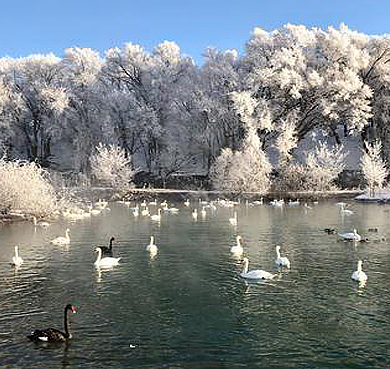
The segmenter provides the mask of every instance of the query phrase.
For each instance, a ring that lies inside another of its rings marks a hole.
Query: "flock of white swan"
[[[140,215],[150,217],[150,220],[160,222],[162,215],[162,210],[173,213],[177,213],[180,209],[173,207],[169,207],[167,201],[161,202],[155,214],[150,214],[149,206],[158,206],[157,199],[148,203],[144,200],[141,204],[131,208],[135,218]],[[112,267],[118,265],[121,257],[113,257],[112,252],[112,243],[115,237],[111,237],[109,247],[98,247],[94,250],[97,254],[97,258],[94,264],[97,267]],[[249,270],[249,260],[245,256],[242,260],[243,268],[240,276],[245,279],[256,280],[266,280],[274,278],[277,275],[263,270]],[[227,200],[221,200],[219,199],[214,202],[203,202],[199,199],[199,205],[202,207],[200,213],[202,217],[206,217],[206,207],[215,209],[217,204],[227,207],[233,207],[238,203]],[[278,244],[275,248],[276,255],[275,264],[280,268],[290,268],[291,264],[288,258],[280,254],[281,247]],[[362,269],[362,261],[358,259],[357,266],[357,270],[352,273],[351,278],[356,281],[364,284],[367,280],[367,276]],[[362,238],[354,228],[353,232],[341,233],[337,235],[345,241],[357,242],[362,241]],[[55,245],[70,245],[70,230],[68,227],[65,232],[65,236],[60,236],[49,241]],[[236,244],[230,247],[230,253],[240,257],[244,252],[241,242],[241,235],[236,235]],[[17,267],[23,264],[23,260],[19,253],[18,246],[15,246],[11,264]],[[151,257],[155,256],[158,252],[158,248],[154,241],[154,236],[150,236],[150,242],[146,247],[146,251],[149,252]],[[107,202],[99,200],[95,207],[90,209],[90,214],[98,215],[107,206]],[[349,215],[353,213],[351,210],[345,208],[345,203],[337,203],[340,207],[340,212],[344,215]],[[41,220],[39,221],[33,216],[34,226],[49,227],[49,223]],[[233,217],[229,218],[229,224],[236,226],[238,222],[237,212],[233,211]],[[281,207],[285,204],[283,200],[274,200],[269,203],[270,206]],[[199,213],[196,206],[191,213],[193,219],[197,219]],[[289,201],[288,206],[299,206],[299,201]],[[76,215],[67,213],[66,216],[71,219],[75,219]],[[191,202],[187,199],[184,203],[185,207],[190,207]],[[261,201],[254,201],[251,205],[264,203]],[[120,201],[129,207],[131,202]],[[324,229],[329,233],[336,233],[331,229]],[[81,217],[86,217],[86,214],[77,215]],[[310,208],[306,203],[305,208]]]

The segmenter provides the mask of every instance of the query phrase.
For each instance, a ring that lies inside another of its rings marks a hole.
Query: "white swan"
[[[150,218],[152,220],[156,221],[160,221],[161,219],[161,207],[160,209],[159,207],[158,212],[159,213],[151,215]]]
[[[135,208],[133,210],[133,215],[134,217],[138,217],[139,213],[139,208],[138,203]]]
[[[241,245],[241,236],[237,235],[239,236],[236,236],[236,245],[235,245],[230,248],[230,252],[234,254],[242,254],[243,252],[243,247]]]
[[[243,261],[243,270],[241,274],[239,275],[243,278],[250,279],[271,279],[275,277],[275,275],[263,270],[253,270],[248,272],[249,265],[249,261],[248,258],[244,258]]]
[[[70,242],[70,229],[66,229],[65,236],[65,237],[60,236],[50,241],[53,244],[69,244]]]
[[[351,276],[352,279],[359,282],[366,282],[367,278],[367,277],[366,273],[362,271],[362,260],[359,260],[357,266],[357,270],[353,272],[353,273]]]
[[[235,210],[233,217],[231,218],[229,218],[229,220],[230,224],[235,225],[237,225],[237,213]]]
[[[37,221],[37,219],[34,215],[33,218],[34,226],[47,227],[51,226],[49,225],[51,224],[45,221]]]
[[[118,263],[121,258],[107,257],[103,257],[102,259],[102,251],[100,247],[97,247],[94,251],[98,253],[98,256],[94,264],[97,267],[110,267],[118,264]]]
[[[338,235],[345,240],[352,241],[359,241],[361,240],[361,236],[357,233],[356,229],[354,229],[353,232],[346,233],[340,234]]]
[[[201,213],[202,218],[205,218],[207,214],[205,208],[205,206],[202,206]]]
[[[343,215],[349,215],[353,214],[353,211],[349,210],[350,209],[345,209],[345,205],[347,204],[343,203],[340,203],[340,213]]]
[[[150,215],[148,206],[145,206],[144,209],[141,210],[141,215],[144,216],[148,216]],[[142,207],[142,204],[141,205]]]
[[[158,248],[157,247],[154,243],[154,236],[150,236],[150,243],[147,245],[146,250],[147,251],[148,251],[152,254],[156,254],[158,252]]]
[[[193,219],[197,219],[198,215],[197,209],[194,209],[192,213],[192,215]]]
[[[184,203],[185,206],[188,207],[190,206],[190,201],[187,199]]]
[[[14,266],[19,266],[23,263],[23,259],[19,256],[18,251],[18,246],[15,246],[14,248],[15,252],[13,257],[12,258],[11,264]]]
[[[281,257],[280,254],[280,247],[278,244],[276,247],[276,251],[277,257],[275,261],[275,264],[281,267],[291,268],[290,267],[290,262],[288,258],[286,257]]]

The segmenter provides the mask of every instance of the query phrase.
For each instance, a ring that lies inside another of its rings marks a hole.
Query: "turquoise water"
[[[123,204],[110,202],[110,212],[75,222],[60,220],[46,229],[34,227],[32,223],[18,223],[0,226],[0,367],[27,368],[339,368],[390,367],[389,355],[390,289],[389,205],[350,203],[352,215],[342,216],[335,201],[318,202],[308,209],[303,206],[275,208],[267,204],[251,206],[239,204],[232,208],[217,205],[215,210],[207,208],[206,218],[201,218],[199,202],[195,201],[189,208],[178,202],[171,205],[180,209],[177,214],[163,212],[161,222],[153,222],[149,217],[134,217],[131,209]],[[62,329],[63,309],[67,303],[76,304],[78,312],[70,317],[73,338],[69,344],[52,345],[31,343],[25,336],[33,329],[50,327]],[[229,249],[235,242],[236,235],[241,235],[244,255],[249,258],[249,269],[262,269],[278,274],[273,280],[249,283],[239,277],[242,267],[241,258],[231,256]],[[92,251],[97,245],[106,245],[111,236],[115,236],[114,254],[121,257],[119,265],[109,270],[98,270],[93,266],[96,256]],[[352,231],[355,227],[363,237],[368,237],[370,242],[357,244],[341,242],[337,236],[323,232],[324,228],[334,228],[341,232]],[[281,244],[281,254],[290,258],[291,270],[279,272],[274,262],[276,244]],[[363,259],[363,268],[368,276],[367,285],[360,286],[350,279],[359,259]],[[50,240],[64,233],[68,226],[71,231],[71,243],[68,247],[51,245]],[[16,270],[10,266],[14,245],[18,245],[24,264]],[[152,259],[145,249],[152,234],[160,251]],[[228,222],[236,210],[239,223],[235,227]],[[190,214],[195,207],[200,211],[195,221]],[[151,206],[151,213],[156,213],[155,207]]]

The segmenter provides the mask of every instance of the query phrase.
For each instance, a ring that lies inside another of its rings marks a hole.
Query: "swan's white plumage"
[[[365,272],[363,271],[362,270],[362,260],[359,260],[357,266],[357,270],[353,272],[353,273],[351,276],[352,279],[359,282],[366,282],[367,280],[367,276]]]
[[[70,242],[70,229],[66,229],[65,236],[65,237],[60,236],[50,241],[53,244],[69,244]]]
[[[145,205],[144,209],[141,210],[141,215],[144,216],[148,216],[150,215],[148,206]],[[142,204],[141,205],[142,207]]]
[[[160,209],[159,207],[158,212],[159,213],[151,215],[150,218],[152,220],[156,221],[160,221],[161,219],[161,207]]]
[[[119,263],[120,258],[108,257],[103,257],[102,259],[102,251],[100,247],[97,247],[94,251],[98,253],[98,256],[94,264],[98,267],[108,267],[116,265]]]
[[[12,258],[11,264],[15,266],[19,266],[23,263],[23,259],[19,256],[18,251],[18,246],[15,246],[14,249],[14,256]]]
[[[354,229],[353,232],[343,233],[338,235],[345,240],[352,241],[359,241],[361,240],[361,236],[358,234],[356,229]]]
[[[236,245],[235,245],[230,248],[230,252],[234,254],[242,254],[243,252],[243,247],[241,245],[241,236],[237,235],[239,236],[236,236]]]
[[[36,217],[34,215],[33,217],[33,221],[35,226],[45,227],[49,227],[50,225],[51,224],[45,221],[38,221]]]
[[[248,271],[249,266],[249,262],[248,258],[244,258],[243,261],[243,269],[241,274],[239,275],[243,278],[248,279],[262,279],[266,280],[274,278],[275,275],[263,270],[256,270]]]
[[[146,251],[148,251],[152,254],[154,254],[158,252],[158,248],[157,247],[154,243],[154,236],[150,236],[150,242],[147,246],[146,249]]]
[[[276,251],[277,257],[275,260],[275,264],[282,267],[290,268],[290,262],[288,258],[286,257],[282,257],[280,254],[280,247],[278,244],[276,247]]]
[[[237,225],[237,212],[234,212],[234,214],[232,218],[229,218],[229,220],[230,224],[235,225]]]

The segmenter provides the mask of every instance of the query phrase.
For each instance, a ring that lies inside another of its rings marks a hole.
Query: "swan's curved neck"
[[[101,260],[101,256],[102,252],[100,248],[97,249],[98,255],[96,262],[97,263]]]
[[[154,236],[151,236],[150,239],[150,245],[153,245],[154,243]]]
[[[238,237],[236,238],[237,246],[241,246],[240,237]]]
[[[242,273],[245,274],[248,272],[249,262],[247,259],[244,259],[243,264],[243,269]]]
[[[358,272],[361,272],[362,270],[362,261],[358,261],[358,265],[357,268]]]
[[[70,325],[68,317],[68,311],[71,309],[67,306],[65,307],[64,316],[64,326],[65,334],[66,338],[71,338],[70,329]]]
[[[276,249],[277,258],[280,258],[280,252],[278,246]]]
[[[18,258],[19,257],[18,252],[18,246],[15,246],[15,257]]]
[[[111,237],[109,244],[109,249],[112,250],[113,237],[112,239]]]
[[[69,230],[66,230],[65,234],[65,238],[70,239]]]

